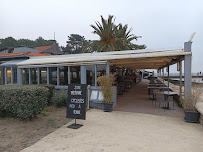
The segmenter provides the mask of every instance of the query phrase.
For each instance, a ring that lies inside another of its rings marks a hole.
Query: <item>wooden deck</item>
[[[117,105],[114,108],[115,111],[121,111],[130,112],[141,113],[157,115],[163,116],[180,117],[184,117],[184,113],[182,109],[183,108],[178,107],[176,103],[175,104],[175,110],[165,110],[159,107],[158,106],[154,108],[152,105],[152,103],[151,99],[148,99],[148,96],[147,89],[149,81],[145,79],[144,78],[141,82],[135,85],[122,95],[118,95],[117,101]]]

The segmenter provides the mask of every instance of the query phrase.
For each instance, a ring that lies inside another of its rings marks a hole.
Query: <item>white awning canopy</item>
[[[13,60],[7,61],[1,64],[0,65],[1,66],[8,66],[6,67],[11,66],[16,66],[17,64],[22,62],[26,60],[27,59],[21,59],[17,60]]]
[[[115,65],[133,68],[140,69],[156,69],[174,64],[182,60],[184,60],[184,56],[187,55],[191,55],[191,52],[186,52],[185,53],[183,49],[163,49],[151,50],[146,49],[142,50],[135,50],[117,51],[107,52],[85,53],[79,54],[63,55],[59,55],[43,57],[32,57],[29,59],[24,61],[17,64],[20,68],[44,67],[68,66],[86,65],[99,64],[106,64],[107,61],[109,61],[111,65]]]

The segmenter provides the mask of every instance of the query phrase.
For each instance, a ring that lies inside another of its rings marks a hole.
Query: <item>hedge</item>
[[[49,91],[48,96],[48,100],[47,101],[49,105],[53,104],[52,101],[52,97],[54,96],[55,86],[53,85],[40,85],[40,86],[48,88]]]
[[[31,119],[35,117],[37,117],[35,116],[41,113],[41,112],[47,104],[49,102],[47,102],[50,97],[49,89],[47,87],[41,86],[36,86],[32,85],[34,86],[0,86],[0,115],[2,115],[20,118],[24,120]]]
[[[56,107],[60,107],[68,105],[67,104],[67,96],[65,94],[65,90],[63,89],[61,89],[59,94],[56,93],[56,91],[53,97],[53,103]]]

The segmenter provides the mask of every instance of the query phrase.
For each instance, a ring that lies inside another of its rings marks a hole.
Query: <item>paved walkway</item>
[[[87,120],[78,120],[78,123],[85,125],[77,130],[67,128],[67,126],[73,123],[73,121],[55,131],[42,139],[35,144],[23,150],[22,152],[129,152],[197,152],[202,152],[203,148],[203,127],[199,124],[185,123],[182,117],[170,117],[128,112],[114,111],[111,113],[104,112],[101,110],[93,109],[87,112]]]
[[[152,102],[149,98],[148,100],[148,92],[147,88],[148,86],[149,80],[145,79],[144,78],[141,82],[135,85],[130,89],[122,95],[119,95],[117,98],[117,106],[113,108],[115,109],[113,110],[119,111],[132,112],[150,114],[164,116],[180,117],[184,117],[184,113],[182,109],[183,108],[178,107],[176,103],[175,106],[175,110],[165,110],[164,112],[164,109],[158,107],[158,105],[158,103],[156,108],[154,108],[152,106]]]

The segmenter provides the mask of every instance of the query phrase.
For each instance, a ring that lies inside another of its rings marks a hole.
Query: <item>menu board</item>
[[[86,101],[87,85],[85,84],[69,84],[68,87],[68,94],[67,109],[67,113],[66,118],[81,119],[85,120],[86,118]]]

